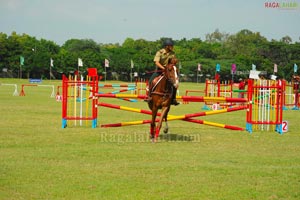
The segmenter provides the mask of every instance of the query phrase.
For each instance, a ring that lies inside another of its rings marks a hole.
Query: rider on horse
[[[148,97],[145,101],[149,102],[150,101],[152,100],[151,97],[152,88],[154,84],[152,83],[154,79],[160,75],[161,75],[165,68],[172,58],[175,58],[175,53],[173,50],[174,43],[173,43],[172,39],[166,39],[163,44],[164,48],[163,48],[156,52],[156,54],[154,58],[154,60],[156,67],[156,72],[152,74],[152,75],[149,80],[149,88]],[[172,100],[171,104],[177,106],[175,105],[179,105],[179,104],[176,99],[177,88],[174,87],[173,89]]]

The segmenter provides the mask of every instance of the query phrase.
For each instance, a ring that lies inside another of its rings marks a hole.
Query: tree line
[[[129,81],[132,73],[137,72],[140,77],[149,77],[155,68],[153,61],[156,51],[160,49],[165,38],[163,37],[155,41],[148,41],[144,39],[138,39],[126,38],[123,44],[115,43],[98,43],[91,39],[69,39],[61,46],[52,41],[44,39],[38,39],[25,33],[19,34],[12,32],[11,35],[0,33],[0,77],[42,78],[44,79],[55,78],[59,79],[62,74],[71,74],[78,70],[84,75],[87,68],[97,68],[99,75],[107,74],[107,79],[115,79]],[[245,29],[233,34],[220,32],[217,28],[214,32],[206,34],[205,40],[198,38],[175,40],[174,50],[179,60],[179,67],[182,80],[191,81],[199,80],[214,76],[216,72],[216,64],[221,68],[219,72],[221,79],[228,79],[242,77],[246,78],[253,65],[256,65],[256,70],[263,71],[269,75],[274,73],[279,77],[289,80],[294,73],[294,66],[300,63],[300,42],[293,42],[289,36],[285,36],[278,40],[268,40],[258,32],[253,32],[249,30]],[[232,76],[231,71],[233,63],[236,67],[236,73]],[[78,68],[78,57],[83,61],[83,66]],[[109,60],[109,67],[105,67],[105,59]],[[274,65],[276,65],[278,71],[274,72]],[[21,56],[24,59],[22,65],[20,61]]]

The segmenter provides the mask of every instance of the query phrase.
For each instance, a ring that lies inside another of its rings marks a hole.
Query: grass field
[[[155,144],[148,141],[149,125],[128,126],[116,128],[96,128],[92,129],[90,125],[81,127],[70,126],[63,130],[61,126],[61,103],[50,97],[51,88],[33,87],[26,88],[26,96],[12,96],[14,89],[8,86],[0,86],[0,199],[126,199],[130,200],[135,199],[248,199],[300,199],[300,111],[284,110],[284,120],[289,121],[289,129],[287,133],[281,135],[273,131],[265,132],[257,131],[251,134],[245,131],[233,131],[227,129],[178,121],[169,121],[170,131],[169,135],[162,135],[159,142]],[[132,113],[104,108],[99,108],[99,117],[98,124],[150,119],[150,117],[139,113]],[[245,110],[198,118],[221,123],[245,127]],[[177,115],[200,112],[203,105],[202,103],[192,103],[171,108],[170,114]],[[105,102],[138,108],[148,109],[146,103],[142,102],[132,103],[115,99],[104,99]],[[186,89],[198,89],[204,85],[192,83],[181,83],[180,92],[183,96]],[[17,84],[20,93],[20,84],[29,82],[28,80],[6,79],[0,79],[0,83],[10,83]],[[61,85],[59,81],[43,81],[43,84]]]

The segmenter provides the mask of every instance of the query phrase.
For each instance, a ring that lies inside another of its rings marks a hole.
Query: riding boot
[[[173,91],[171,104],[176,106],[180,104],[181,103],[177,102],[176,98],[177,90],[174,86]]]

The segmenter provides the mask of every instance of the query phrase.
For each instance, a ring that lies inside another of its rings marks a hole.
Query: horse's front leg
[[[156,123],[155,125],[157,113],[158,111],[158,107],[157,109],[156,107],[152,109],[152,120],[150,126],[150,135],[151,139],[154,139],[155,135],[155,127]]]
[[[159,134],[162,124],[163,119],[165,118],[168,110],[167,107],[163,107],[162,110],[160,119],[157,125],[156,124],[156,129],[155,138],[158,138]]]

